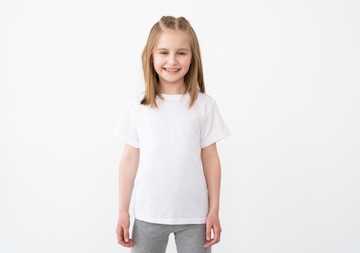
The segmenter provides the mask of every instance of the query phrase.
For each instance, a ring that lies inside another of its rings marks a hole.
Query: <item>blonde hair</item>
[[[145,83],[145,95],[141,102],[144,105],[149,105],[154,108],[157,108],[156,100],[156,96],[162,97],[159,91],[159,78],[153,66],[153,60],[152,60],[154,48],[162,32],[166,29],[170,29],[184,31],[188,33],[190,37],[190,45],[192,56],[190,68],[184,77],[184,81],[187,89],[186,90],[190,95],[190,100],[189,107],[191,107],[195,102],[197,98],[197,92],[199,91],[205,94],[205,88],[202,63],[199,43],[195,32],[188,21],[183,17],[163,16],[158,22],[154,24],[150,31],[147,41],[142,53],[142,64]]]

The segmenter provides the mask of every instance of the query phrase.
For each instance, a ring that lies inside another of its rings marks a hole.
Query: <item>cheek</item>
[[[158,69],[160,65],[158,60],[155,58],[154,58],[152,62],[152,64],[154,68],[154,69]]]
[[[182,65],[187,67],[188,69],[190,67],[191,63],[191,58],[189,59],[185,59],[182,63]]]
[[[189,65],[190,65],[192,61],[192,57],[190,57],[186,59],[186,64]]]
[[[160,58],[154,57],[153,60],[153,64],[154,68],[159,67],[161,67],[164,63],[164,61]]]

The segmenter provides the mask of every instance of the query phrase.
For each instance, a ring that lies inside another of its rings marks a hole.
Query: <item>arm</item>
[[[208,189],[209,201],[209,211],[206,223],[206,239],[207,241],[204,246],[206,248],[220,241],[221,225],[220,226],[219,213],[220,191],[221,173],[221,169],[220,162],[216,146],[216,143],[202,149],[201,154],[202,161],[204,173],[206,180]]]
[[[133,188],[138,166],[139,160],[139,149],[126,144],[125,145],[122,156],[120,160],[119,169],[119,214],[117,227],[116,231],[118,242],[121,245],[125,247],[131,247],[135,244],[129,237],[130,218],[129,211],[129,207]]]

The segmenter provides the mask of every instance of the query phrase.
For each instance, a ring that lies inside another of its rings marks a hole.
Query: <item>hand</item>
[[[206,223],[206,238],[207,242],[204,244],[204,248],[207,248],[219,242],[220,240],[220,235],[222,230],[221,227],[219,218],[218,213],[214,213],[210,212],[208,215]]]
[[[133,247],[134,245],[134,243],[132,239],[130,239],[129,235],[130,219],[130,215],[127,213],[119,213],[118,221],[116,230],[117,238],[119,244],[125,247]]]

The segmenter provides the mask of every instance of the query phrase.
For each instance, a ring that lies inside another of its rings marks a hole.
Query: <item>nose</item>
[[[172,65],[175,65],[177,63],[176,54],[169,54],[168,63]]]

